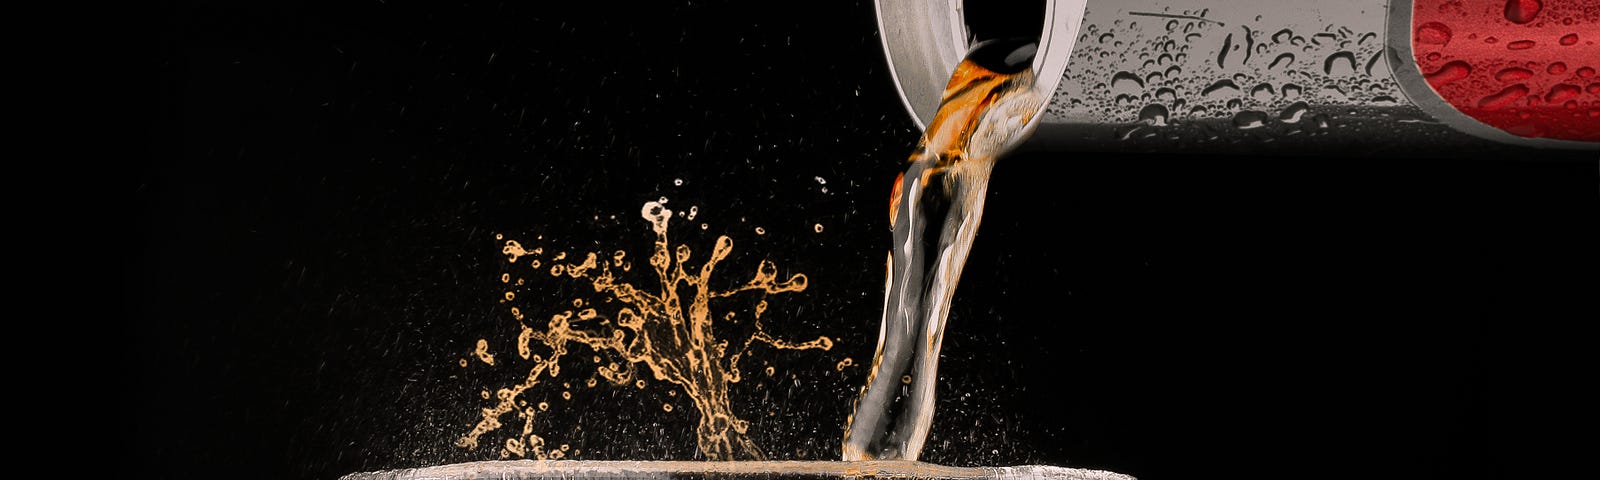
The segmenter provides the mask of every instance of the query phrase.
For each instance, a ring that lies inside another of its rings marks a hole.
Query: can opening
[[[972,44],[994,39],[1013,38],[1040,39],[1046,22],[1046,0],[962,0],[962,12]]]
[[[990,40],[1021,38],[1036,41],[1037,47],[1033,62],[1036,78],[1036,87],[1045,92],[1054,92],[1062,79],[1087,6],[1087,0],[875,0],[880,35],[890,70],[902,99],[918,128],[923,128],[935,113],[951,73],[973,45]],[[1034,117],[1035,125],[1042,119],[1045,105],[1040,105],[1040,114]]]

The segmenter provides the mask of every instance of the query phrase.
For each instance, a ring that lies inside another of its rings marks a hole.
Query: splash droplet
[[[1569,46],[1577,44],[1579,38],[1577,34],[1573,33],[1564,36],[1559,39],[1559,44],[1563,46]]]
[[[1510,50],[1525,50],[1530,49],[1536,46],[1536,42],[1529,40],[1521,40],[1517,41],[1514,41],[1507,44],[1507,48]]]
[[[1567,66],[1562,62],[1554,62],[1549,65],[1546,70],[1549,74],[1555,75],[1564,74],[1567,70]]]
[[[487,339],[479,339],[476,344],[474,352],[478,359],[484,363],[490,365],[495,365],[495,359],[493,355],[489,353]]]

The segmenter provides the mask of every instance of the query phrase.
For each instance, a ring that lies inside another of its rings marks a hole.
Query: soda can
[[[902,100],[920,128],[933,115],[951,71],[970,45],[990,38],[1024,36],[1040,39],[1033,65],[1039,88],[1053,93],[1035,120],[1040,123],[1023,150],[1189,151],[1293,154],[1466,155],[1530,149],[1600,150],[1600,3],[1590,0],[1279,0],[1269,1],[1057,0],[983,3],[958,0],[876,0],[876,13],[886,58]]]

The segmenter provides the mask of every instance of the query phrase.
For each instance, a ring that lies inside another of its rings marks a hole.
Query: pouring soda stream
[[[938,109],[910,159],[908,168],[893,183],[889,208],[894,239],[887,263],[886,293],[877,347],[863,388],[846,425],[842,448],[842,460],[917,460],[932,425],[939,352],[950,303],[981,220],[989,178],[996,162],[1026,139],[1037,124],[1034,119],[1048,95],[1035,87],[1033,63],[1038,41],[1027,39],[996,39],[975,44],[950,76]]]

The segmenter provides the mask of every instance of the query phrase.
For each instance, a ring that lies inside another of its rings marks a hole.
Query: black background
[[[479,337],[505,340],[497,233],[571,248],[644,250],[650,234],[636,214],[643,202],[665,196],[673,208],[699,206],[709,229],[677,237],[704,250],[717,234],[735,238],[740,272],[764,257],[811,279],[811,289],[773,302],[792,321],[779,329],[795,338],[826,333],[840,342],[831,352],[780,354],[805,385],[771,381],[735,393],[778,414],[751,427],[774,459],[832,459],[862,369],[833,370],[839,358],[870,358],[881,300],[888,188],[917,137],[885,69],[870,2],[715,2],[414,4],[372,1],[165,4],[154,59],[158,84],[149,163],[126,180],[139,238],[128,263],[134,438],[125,451],[138,473],[157,477],[332,478],[354,472],[496,458],[450,445],[476,418],[477,392],[505,380],[454,365]],[[1301,156],[1062,152],[1014,157],[996,167],[983,225],[955,300],[946,336],[936,426],[923,459],[951,465],[1047,464],[1106,469],[1146,478],[1239,477],[1531,478],[1593,453],[1581,444],[1550,440],[1550,433],[1590,435],[1579,420],[1595,354],[1582,328],[1593,321],[1597,165],[1592,152],[1529,152],[1485,158],[1454,151],[1431,158],[1377,158],[1313,151]],[[580,441],[591,458],[693,458],[692,437],[678,428],[692,409],[659,416],[659,396],[622,389],[584,400],[581,415],[609,417]]]

